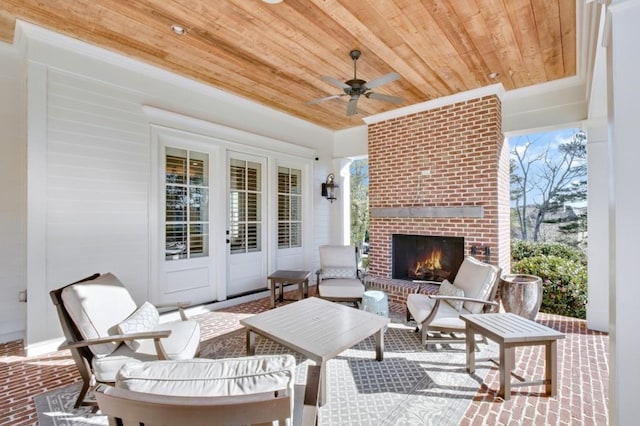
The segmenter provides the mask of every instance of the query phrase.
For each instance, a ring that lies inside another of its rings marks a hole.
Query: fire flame
[[[415,270],[416,275],[421,271],[428,270],[438,270],[443,269],[440,262],[442,254],[441,249],[434,249],[427,257],[427,258],[422,261],[418,261]]]

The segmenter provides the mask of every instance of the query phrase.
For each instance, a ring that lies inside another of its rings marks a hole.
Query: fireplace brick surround
[[[393,234],[436,235],[465,237],[465,256],[480,251],[479,260],[486,260],[485,253],[489,253],[489,262],[502,268],[504,274],[510,270],[509,151],[501,130],[501,101],[497,95],[489,95],[371,124],[368,128],[370,225],[369,282],[374,286],[391,292],[391,298],[401,302],[411,290],[391,279],[392,265],[391,247]]]

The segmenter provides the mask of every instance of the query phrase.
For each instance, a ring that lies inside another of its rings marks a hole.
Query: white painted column
[[[340,179],[341,185],[339,197],[341,201],[341,210],[340,215],[342,223],[341,230],[342,228],[341,243],[345,245],[350,245],[351,223],[351,217],[350,219],[351,207],[350,180],[350,167],[353,160],[347,159],[342,159],[340,162]]]
[[[590,125],[587,130],[588,189],[588,288],[587,325],[590,330],[609,331],[609,259],[608,200],[609,194],[608,175],[609,171],[607,126],[605,121],[596,125]]]
[[[638,119],[638,101],[640,97],[640,80],[637,75],[640,68],[640,57],[637,53],[640,36],[640,0],[614,0],[609,7],[610,33],[608,52],[608,114],[610,137],[610,218],[610,361],[610,425],[629,425],[638,423],[637,388],[640,377],[640,333],[639,329],[640,283],[640,265],[638,251],[640,240],[640,191],[638,184],[640,173],[640,123]]]

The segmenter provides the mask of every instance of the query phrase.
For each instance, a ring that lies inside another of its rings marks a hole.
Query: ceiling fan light
[[[278,4],[282,2],[284,0],[261,0],[264,2],[270,4]]]

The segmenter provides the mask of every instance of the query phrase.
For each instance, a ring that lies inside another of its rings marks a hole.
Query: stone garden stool
[[[381,316],[388,317],[389,313],[388,297],[384,292],[376,290],[368,290],[363,293],[362,304],[361,309],[367,312],[373,313]],[[387,327],[385,325],[384,330],[386,331]]]

